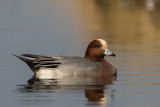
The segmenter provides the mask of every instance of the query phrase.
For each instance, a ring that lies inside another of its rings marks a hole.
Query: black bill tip
[[[115,57],[117,55],[113,53],[109,56],[111,56]]]

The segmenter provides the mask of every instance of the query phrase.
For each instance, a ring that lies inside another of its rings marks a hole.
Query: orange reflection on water
[[[159,1],[155,1],[149,2],[146,0],[141,1],[137,0],[117,0],[113,1],[109,0],[79,0],[73,1],[75,0],[70,0],[65,5],[67,10],[67,5],[72,12],[71,14],[69,13],[76,23],[79,28],[81,34],[81,38],[86,38],[90,40],[93,38],[100,38],[111,39],[113,44],[159,44],[160,42],[160,20],[159,7],[155,6],[160,4],[160,2]],[[62,1],[58,3],[64,4]],[[151,8],[153,9],[148,9]]]

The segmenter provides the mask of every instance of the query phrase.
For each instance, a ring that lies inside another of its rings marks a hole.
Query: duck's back
[[[60,78],[66,76],[72,76],[76,77],[82,75],[96,75],[97,73],[98,68],[97,70],[97,68],[98,62],[95,62],[85,58],[81,57],[76,57],[60,56],[52,56],[52,58],[57,59],[56,61],[52,61],[52,66],[41,66],[40,69],[35,72],[35,75],[42,78],[43,77],[47,78],[45,77],[49,74],[52,77],[56,78]],[[54,63],[58,63],[59,65],[56,67],[52,67]]]

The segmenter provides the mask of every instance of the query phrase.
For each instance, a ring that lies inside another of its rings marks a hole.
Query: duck
[[[105,58],[105,56],[115,56],[113,57],[117,56],[109,50],[107,42],[103,39],[96,39],[92,41],[91,41],[88,46],[86,50],[85,55],[84,57],[74,56],[46,56],[40,55],[28,54],[14,55],[15,56],[26,63],[34,73],[34,76],[32,77],[43,79],[63,78],[66,77],[74,77],[74,78],[82,76],[117,76],[117,69],[112,63],[108,62]]]

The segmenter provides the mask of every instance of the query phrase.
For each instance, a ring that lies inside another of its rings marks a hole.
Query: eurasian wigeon
[[[104,75],[108,76],[111,75],[115,75],[116,77],[117,71],[117,70],[115,66],[107,61],[106,61],[104,57],[107,55],[110,56],[117,56],[110,51],[109,52],[108,46],[106,41],[102,39],[95,39],[97,40],[93,40],[88,46],[85,55],[85,57],[80,57],[62,56],[45,56],[29,54],[23,54],[20,56],[14,55],[25,62],[31,69],[34,73],[34,77],[39,78],[46,79],[57,78],[61,78],[66,76],[70,76],[91,75],[95,75],[99,76]]]

